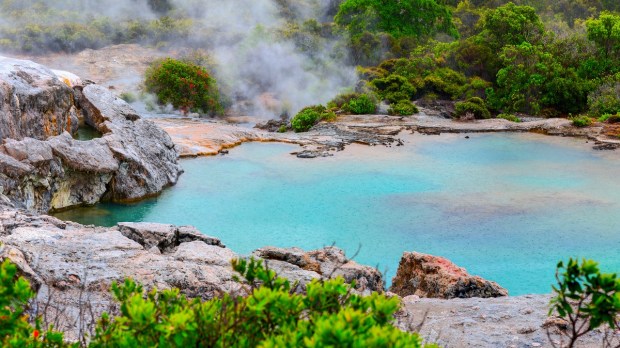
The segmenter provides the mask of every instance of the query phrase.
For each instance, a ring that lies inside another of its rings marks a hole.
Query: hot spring
[[[446,257],[470,272],[501,284],[513,295],[550,292],[557,262],[574,256],[598,260],[605,271],[617,272],[620,268],[620,153],[595,151],[582,139],[550,137],[536,134],[483,134],[430,136],[402,135],[406,146],[389,148],[353,145],[333,157],[303,160],[290,155],[298,146],[276,143],[248,143],[231,150],[230,155],[182,160],[185,171],[178,184],[156,198],[130,205],[105,204],[58,213],[57,217],[86,224],[110,226],[122,221],[143,221],[195,226],[205,233],[219,238],[234,251],[245,255],[262,246],[298,247],[312,249],[334,244],[352,255],[359,249],[356,262],[378,267],[391,280],[403,251],[417,251]]]

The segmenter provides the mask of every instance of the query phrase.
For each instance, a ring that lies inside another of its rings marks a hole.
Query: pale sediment
[[[537,120],[517,123],[501,119],[496,119],[469,121],[456,121],[437,116],[429,116],[423,113],[412,117],[401,117],[382,115],[342,115],[334,122],[321,122],[308,132],[302,133],[287,132],[283,133],[270,132],[254,128],[243,127],[225,122],[191,118],[154,118],[153,121],[167,132],[177,146],[181,157],[191,157],[207,155],[215,155],[226,149],[251,141],[266,142],[283,142],[301,145],[300,151],[293,153],[301,157],[313,157],[330,155],[334,152],[342,150],[351,143],[357,143],[371,145],[403,145],[397,135],[405,131],[427,134],[454,133],[511,132],[533,132],[556,136],[582,137],[592,141],[594,147],[600,149],[614,149],[620,146],[620,139],[605,135],[603,124],[595,124],[589,127],[581,128],[573,126],[570,120],[558,118]]]

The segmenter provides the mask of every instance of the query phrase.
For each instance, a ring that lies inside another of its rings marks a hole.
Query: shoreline
[[[277,142],[300,145],[300,151],[291,153],[301,158],[310,158],[332,156],[335,152],[344,150],[348,145],[355,143],[365,145],[402,145],[402,141],[397,136],[406,131],[432,135],[447,133],[468,134],[475,133],[535,133],[552,136],[584,138],[587,143],[592,142],[595,150],[614,150],[620,147],[620,139],[604,135],[604,125],[599,123],[583,128],[574,127],[570,120],[559,118],[537,120],[517,123],[501,119],[494,119],[470,121],[456,121],[437,116],[428,116],[433,112],[425,109],[421,114],[408,117],[381,115],[343,115],[333,122],[321,122],[306,133],[295,133],[291,131],[280,133],[266,131],[220,120],[189,118],[153,117],[149,119],[167,132],[177,147],[180,158],[187,158],[225,154],[227,149],[233,148],[247,142]]]

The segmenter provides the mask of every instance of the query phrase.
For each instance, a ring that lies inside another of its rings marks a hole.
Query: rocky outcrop
[[[52,71],[45,67],[29,61],[0,57],[0,141],[7,139],[20,140],[27,137],[43,140],[51,136],[60,135],[65,131],[76,132],[78,125],[77,109],[73,97],[72,89],[58,78]]]
[[[72,223],[66,223],[49,216],[32,215],[7,207],[0,207],[0,260],[8,258],[18,265],[19,272],[39,288],[37,304],[50,304],[48,314],[53,318],[60,314],[59,323],[66,326],[56,328],[75,333],[75,324],[81,310],[92,307],[93,313],[97,315],[111,307],[110,286],[113,281],[121,282],[126,278],[132,278],[149,288],[167,289],[174,287],[191,297],[210,298],[225,293],[245,291],[243,285],[233,280],[234,273],[230,265],[231,259],[239,257],[236,253],[222,245],[219,239],[207,236],[191,227],[174,227],[169,225],[125,223],[113,228],[88,227]],[[54,313],[55,308],[62,308],[62,313]]]
[[[102,200],[129,201],[157,194],[170,185],[175,184],[182,171],[177,162],[178,154],[169,136],[152,122],[140,118],[130,106],[103,87],[92,85],[72,89],[58,79],[51,70],[31,62],[0,58],[0,93],[13,93],[4,101],[0,115],[0,139],[4,142],[0,147],[0,191],[19,207],[38,212],[45,212],[76,206],[94,204]],[[76,141],[67,130],[75,131],[78,113],[84,117],[86,123],[103,133],[103,137],[87,141]],[[63,72],[62,77],[72,84],[81,82],[74,75]],[[38,100],[33,102],[24,96]]]
[[[306,285],[314,279],[327,279],[340,276],[348,283],[355,282],[355,290],[359,293],[368,295],[374,291],[383,292],[384,286],[382,275],[377,269],[368,266],[360,265],[353,261],[346,258],[344,251],[335,247],[327,247],[307,252],[298,248],[287,248],[266,247],[253,251],[253,256],[264,259],[268,268],[273,270],[280,276],[287,278],[299,284],[299,291],[303,291]]]
[[[76,338],[76,323],[82,314],[98,316],[104,311],[114,311],[110,290],[111,282],[121,282],[127,278],[131,278],[149,288],[163,289],[177,288],[187,296],[208,299],[226,293],[247,294],[249,287],[235,280],[235,274],[231,266],[231,260],[241,256],[224,246],[218,238],[207,236],[191,226],[178,226],[150,223],[123,223],[111,228],[87,226],[62,221],[50,216],[31,214],[0,204],[0,261],[9,257],[18,267],[20,274],[27,278],[39,290],[34,308],[44,308],[45,314],[57,321],[56,328],[68,332],[68,339]],[[268,259],[268,266],[289,279],[305,284],[312,279],[342,276],[349,282],[356,280],[358,292],[383,291],[383,281],[379,272],[369,267],[359,265],[347,259],[342,250],[335,248],[325,248],[308,252],[298,249],[262,248],[253,254]]]
[[[393,279],[390,291],[402,297],[413,295],[421,297],[446,299],[478,297],[485,298],[507,296],[509,292],[496,283],[477,276],[470,276],[465,269],[458,266],[445,258],[414,252],[405,252],[402,257],[396,275]]]

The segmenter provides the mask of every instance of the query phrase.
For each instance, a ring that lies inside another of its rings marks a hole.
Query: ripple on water
[[[352,253],[361,245],[358,262],[377,266],[392,276],[403,251],[418,251],[447,257],[471,272],[499,282],[514,294],[549,292],[556,262],[571,256],[589,257],[600,261],[606,270],[620,272],[620,213],[620,187],[616,179],[620,169],[620,153],[595,152],[580,139],[555,138],[532,134],[474,134],[465,140],[463,135],[421,136],[404,135],[406,146],[390,148],[353,145],[331,158],[301,160],[289,155],[297,146],[273,143],[249,143],[232,150],[228,156],[182,160],[185,172],[177,186],[164,192],[160,197],[132,205],[103,204],[56,214],[60,218],[84,223],[110,226],[120,221],[146,221],[195,225],[204,232],[219,237],[234,250],[245,253],[266,245],[317,248],[334,243]]]

